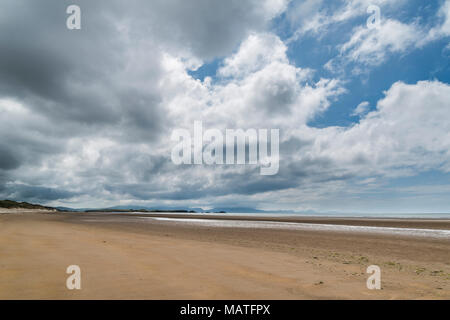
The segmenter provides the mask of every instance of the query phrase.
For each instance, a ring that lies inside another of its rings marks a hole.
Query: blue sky
[[[450,78],[450,48],[445,49],[449,44],[448,36],[430,43],[422,48],[399,54],[391,54],[383,64],[372,68],[362,75],[354,75],[351,71],[354,65],[350,64],[344,67],[346,87],[349,92],[333,103],[333,107],[309,124],[314,126],[323,127],[336,125],[341,126],[348,126],[358,121],[360,117],[352,116],[352,112],[357,105],[363,101],[369,101],[371,108],[375,108],[377,101],[383,97],[383,92],[389,89],[392,84],[398,81],[412,84],[422,80],[438,80],[449,84]],[[370,14],[362,14],[357,17],[336,25],[332,29],[323,34],[307,34],[303,37],[293,42],[289,42],[287,54],[291,63],[303,68],[311,68],[315,70],[315,78],[326,77],[333,77],[332,73],[323,66],[339,53],[338,46],[346,41],[354,28],[365,24]],[[406,1],[399,9],[383,11],[381,18],[395,19],[404,23],[411,23],[418,20],[423,26],[436,24],[438,12],[444,2],[440,1],[427,2],[417,1]],[[286,12],[271,21],[271,31],[278,35],[283,41],[288,41],[296,31],[286,17]],[[224,58],[216,58],[211,61],[207,61],[199,68],[188,73],[195,78],[202,80],[207,76],[215,79],[217,70],[223,62]],[[297,5],[298,1],[292,1],[287,8],[287,12]],[[332,7],[341,2],[334,1],[324,5]]]
[[[308,123],[311,126],[321,128],[332,126],[340,126],[347,127],[359,122],[359,116],[352,113],[356,106],[366,100],[369,104],[369,110],[375,110],[377,101],[383,98],[384,92],[390,88],[394,82],[400,81],[410,84],[414,84],[422,80],[436,80],[448,84],[450,80],[450,60],[449,37],[444,37],[428,44],[422,48],[413,50],[400,54],[390,54],[382,64],[365,70],[364,74],[352,74],[353,64],[345,65],[342,71],[347,92],[332,102],[332,106]],[[366,19],[370,14],[360,16],[336,25],[332,29],[319,36],[313,33],[303,36],[295,41],[288,42],[295,31],[284,13],[274,20],[271,27],[272,31],[289,44],[287,53],[291,63],[303,68],[311,68],[315,70],[315,80],[324,77],[333,77],[334,73],[323,67],[329,60],[339,54],[338,45],[345,42],[355,27],[366,23]],[[375,197],[381,200],[407,198],[408,194],[401,192],[391,192],[397,188],[419,185],[450,185],[450,174],[434,170],[430,170],[410,176],[386,180],[384,186],[389,192],[377,192],[373,195],[366,194],[362,197]],[[382,19],[395,19],[407,24],[417,21],[424,26],[434,25],[438,22],[437,15],[444,1],[431,2],[424,5],[423,1],[409,1],[398,10],[387,10],[382,13]],[[217,71],[223,60],[217,59],[205,64],[197,70],[190,73],[192,76],[203,80],[206,75],[215,78]],[[441,210],[450,199],[445,190],[441,194],[436,196],[437,205],[429,208],[429,212]],[[401,210],[401,207],[392,207],[386,206],[392,210],[407,212],[412,209]],[[297,3],[291,1],[289,8],[295,7]],[[418,211],[427,209],[421,207]]]
[[[267,210],[291,210],[301,212],[450,212],[450,1],[341,0],[337,1],[306,0],[218,1],[195,0],[191,2],[154,0],[147,2],[133,0],[128,5],[120,1],[42,1],[39,5],[7,0],[0,5],[1,18],[0,41],[8,46],[0,54],[0,134],[5,138],[0,143],[0,197],[56,205],[78,207],[101,207],[117,205],[196,207],[250,207]],[[261,176],[255,166],[177,166],[171,161],[172,131],[179,129],[192,130],[195,121],[202,121],[206,129],[280,129],[280,167],[277,176]],[[82,9],[81,30],[67,30],[65,7],[73,2]],[[380,24],[371,29],[366,23],[371,14],[366,11],[371,4],[380,9]]]

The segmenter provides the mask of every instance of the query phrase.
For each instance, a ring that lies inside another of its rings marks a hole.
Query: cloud
[[[372,0],[342,0],[336,1],[331,4],[329,2],[320,0],[307,0],[303,1],[295,1],[291,3],[291,7],[287,14],[291,27],[295,29],[293,35],[288,41],[294,41],[306,35],[311,34],[320,38],[331,32],[335,32],[340,25],[351,22],[355,19],[363,16],[367,16],[367,8],[371,5],[376,5],[380,7],[383,13],[387,13],[402,7],[406,1]]]
[[[340,56],[329,61],[326,65],[328,69],[332,70],[336,69],[336,65],[355,63],[360,66],[370,67],[382,65],[390,55],[396,53],[403,53],[416,46],[420,40],[425,36],[418,26],[413,24],[409,25],[395,20],[388,19],[382,22],[379,28],[370,29],[365,26],[358,27],[354,32],[350,40],[340,46]],[[356,67],[353,71],[359,71]]]
[[[339,81],[332,79],[321,79],[315,82],[312,81],[313,70],[299,68],[290,63],[287,57],[287,47],[274,35],[263,33],[254,33],[244,40],[238,51],[225,60],[217,75],[217,79],[212,83],[207,80],[203,82],[190,78],[178,60],[172,57],[166,65],[169,71],[163,82],[162,94],[167,97],[166,104],[169,111],[169,118],[179,126],[191,127],[195,120],[203,120],[206,126],[222,128],[258,128],[262,126],[269,128],[290,127],[302,124],[321,112],[325,111],[330,104],[330,100],[342,93],[343,89]],[[252,55],[249,54],[249,48],[252,48]],[[286,115],[289,115],[289,121],[286,121]]]
[[[450,36],[450,0],[446,0],[440,8],[437,14],[437,18],[438,24],[430,29],[427,36],[423,41],[425,43],[444,37]]]
[[[225,77],[243,77],[260,70],[269,64],[277,62],[287,64],[288,60],[286,56],[286,52],[287,48],[283,42],[276,36],[272,34],[252,34],[242,43],[237,53],[224,60],[224,66],[218,70],[218,75]]]
[[[241,1],[235,0],[225,1],[196,0],[192,2],[180,1],[169,2],[162,0],[157,0],[147,7],[153,29],[157,27],[165,39],[171,39],[171,44],[179,48],[179,43],[191,49],[195,56],[205,59],[210,59],[214,57],[227,55],[251,32],[265,29],[269,21],[283,12],[286,8],[288,1],[284,0],[249,0]],[[140,7],[142,2],[138,2]]]
[[[0,161],[0,170],[9,170],[18,168],[21,164],[21,162],[18,156],[13,153],[15,152],[8,147],[9,146],[4,146],[0,145],[0,152],[1,156]]]
[[[369,102],[365,101],[363,102],[361,102],[355,109],[351,115],[354,116],[360,116],[366,113],[368,110],[370,106]]]
[[[73,2],[58,1],[27,2],[18,0],[0,2],[0,42],[9,44],[0,52],[0,154],[0,197],[66,205],[99,207],[125,202],[221,206],[238,203],[244,206],[299,208],[311,208],[353,192],[361,192],[380,183],[379,178],[408,176],[431,169],[450,172],[449,142],[446,106],[449,99],[449,85],[436,81],[423,81],[415,84],[395,83],[370,113],[368,102],[362,102],[354,112],[360,116],[359,122],[349,127],[311,127],[310,122],[328,110],[346,90],[344,80],[319,77],[317,70],[298,66],[290,58],[288,42],[268,29],[272,20],[285,12],[288,1],[275,0],[257,1],[153,1],[144,3],[140,1],[75,1],[82,9],[82,30],[70,31],[65,28],[65,7]],[[274,177],[261,177],[257,166],[175,166],[170,159],[172,130],[179,128],[191,129],[195,120],[202,120],[205,128],[225,129],[254,128],[280,129],[280,172]],[[407,25],[394,20],[386,20],[379,30],[371,32],[358,28],[348,42],[341,46],[341,56],[357,64],[375,66],[393,53],[402,54],[418,44],[417,25]],[[326,30],[326,25],[337,24],[365,14],[365,1],[346,1],[326,11],[322,2],[305,1],[298,9],[305,30]],[[220,60],[217,72],[202,80],[193,78],[189,73],[212,59]],[[436,26],[436,34],[445,34],[446,25],[442,20]],[[321,15],[308,22],[318,9]]]
[[[88,202],[90,197],[97,197],[109,202],[126,197],[138,200],[193,200],[208,197],[221,197],[236,193],[251,195],[294,187],[298,182],[290,180],[287,170],[282,176],[270,179],[261,178],[256,167],[210,167],[194,168],[190,166],[176,167],[170,160],[171,144],[170,139],[170,128],[190,128],[195,120],[204,120],[206,128],[281,128],[286,131],[286,139],[290,136],[289,132],[328,108],[332,99],[344,92],[338,80],[322,79],[316,82],[311,81],[312,70],[298,68],[290,63],[286,54],[287,48],[275,35],[264,33],[252,33],[242,44],[237,52],[224,61],[222,70],[232,70],[222,76],[220,70],[218,80],[214,83],[196,80],[189,76],[181,58],[165,53],[160,63],[159,100],[167,119],[166,128],[153,139],[140,139],[130,140],[131,137],[143,137],[136,133],[137,128],[155,129],[151,122],[145,122],[139,126],[139,121],[146,121],[145,116],[151,112],[142,98],[142,109],[137,110],[136,119],[131,122],[131,112],[139,103],[139,91],[134,95],[125,95],[131,106],[126,109],[127,115],[117,124],[104,125],[100,121],[96,127],[99,131],[81,127],[79,131],[71,131],[70,136],[61,135],[61,149],[42,153],[41,161],[26,162],[9,176],[11,180],[20,181],[22,185],[42,187],[49,184],[60,187],[67,192],[61,201],[68,198]],[[15,109],[10,102],[7,108],[9,121],[14,117],[21,118],[23,130],[32,123],[39,123],[38,131],[45,133],[39,143],[46,147],[49,142],[52,146],[55,141],[44,142],[46,135],[53,136],[52,132],[45,132],[52,120],[45,114],[32,112],[33,108],[24,103],[18,103]],[[252,59],[248,52],[249,46],[253,46],[252,51],[259,59]],[[54,200],[48,196],[40,193],[43,200]],[[30,193],[14,192],[18,196]],[[57,125],[56,131],[63,129]]]
[[[5,190],[6,192],[2,193],[4,197],[10,199],[26,199],[29,201],[41,201],[46,202],[54,200],[60,200],[69,198],[73,198],[77,194],[72,192],[64,190],[60,188],[52,188],[31,186],[20,184],[7,184]]]
[[[418,48],[421,48],[433,41],[450,36],[450,1],[446,0],[439,9],[436,15],[436,25],[432,27],[421,25],[416,21],[409,23],[404,23],[397,20],[388,18],[386,19],[382,17],[381,22],[379,27],[370,29],[364,25],[354,28],[350,39],[346,42],[338,46],[339,52],[338,56],[330,60],[325,64],[325,68],[332,71],[338,71],[344,66],[351,65],[354,73],[362,73],[366,69],[382,65],[389,58],[395,54],[406,54]]]
[[[450,85],[436,81],[421,81],[416,84],[406,84],[402,82],[397,82],[385,93],[385,97],[377,103],[377,108],[361,119],[359,123],[349,128],[336,128],[324,129],[318,136],[312,152],[317,157],[330,157],[338,167],[347,170],[351,170],[361,175],[374,175],[399,176],[415,174],[419,172],[434,169],[448,172],[450,167],[449,149],[450,145],[450,124],[446,121],[442,121],[446,116],[448,110],[446,101],[450,98]],[[345,154],[338,151],[346,150]]]

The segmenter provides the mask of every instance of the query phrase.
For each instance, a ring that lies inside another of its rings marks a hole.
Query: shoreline
[[[218,220],[252,221],[275,222],[303,223],[360,226],[410,228],[433,229],[450,230],[450,219],[444,219],[438,218],[434,219],[424,218],[419,219],[417,218],[354,218],[345,217],[291,216],[273,216],[243,215],[232,215],[216,214],[218,215],[205,214],[153,213],[142,213],[138,212],[134,213],[98,212],[77,212],[76,214],[84,216],[111,217],[145,217],[168,218],[191,219]]]

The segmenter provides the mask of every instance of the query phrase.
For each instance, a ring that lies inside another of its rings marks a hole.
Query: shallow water
[[[307,217],[311,218],[316,217],[339,218],[339,217],[346,218],[377,218],[381,219],[385,218],[414,219],[450,219],[450,213],[360,213],[362,214],[354,213],[338,213],[334,214],[328,213],[316,213],[312,214],[292,213],[268,212],[264,213],[226,213],[226,216],[234,216],[239,217],[243,216],[260,217]],[[194,215],[215,216],[221,216],[225,213],[203,213],[199,212]],[[135,214],[144,215],[149,215],[162,214],[157,212],[138,212]],[[187,214],[188,213],[172,212],[164,212],[164,214],[169,215]]]
[[[378,227],[368,226],[355,226],[345,225],[323,224],[319,224],[288,222],[247,221],[243,220],[226,220],[204,219],[147,217],[141,217],[141,219],[150,219],[163,222],[191,225],[210,227],[240,228],[259,229],[282,229],[287,230],[320,231],[347,232],[370,234],[380,234],[428,238],[449,239],[450,241],[450,230],[423,229],[411,228]]]

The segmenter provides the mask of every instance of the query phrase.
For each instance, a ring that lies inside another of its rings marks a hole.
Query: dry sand
[[[139,219],[122,214],[38,213],[16,213],[0,214],[0,299],[450,299],[450,240],[332,232],[202,227]],[[334,219],[316,218],[313,223],[339,223],[343,224],[448,229],[449,221],[427,220]],[[70,265],[80,265],[82,290],[67,290],[66,285],[66,268]],[[367,290],[366,283],[368,276],[365,272],[368,265],[377,265],[381,267],[382,290]],[[311,220],[297,218],[298,222]]]

